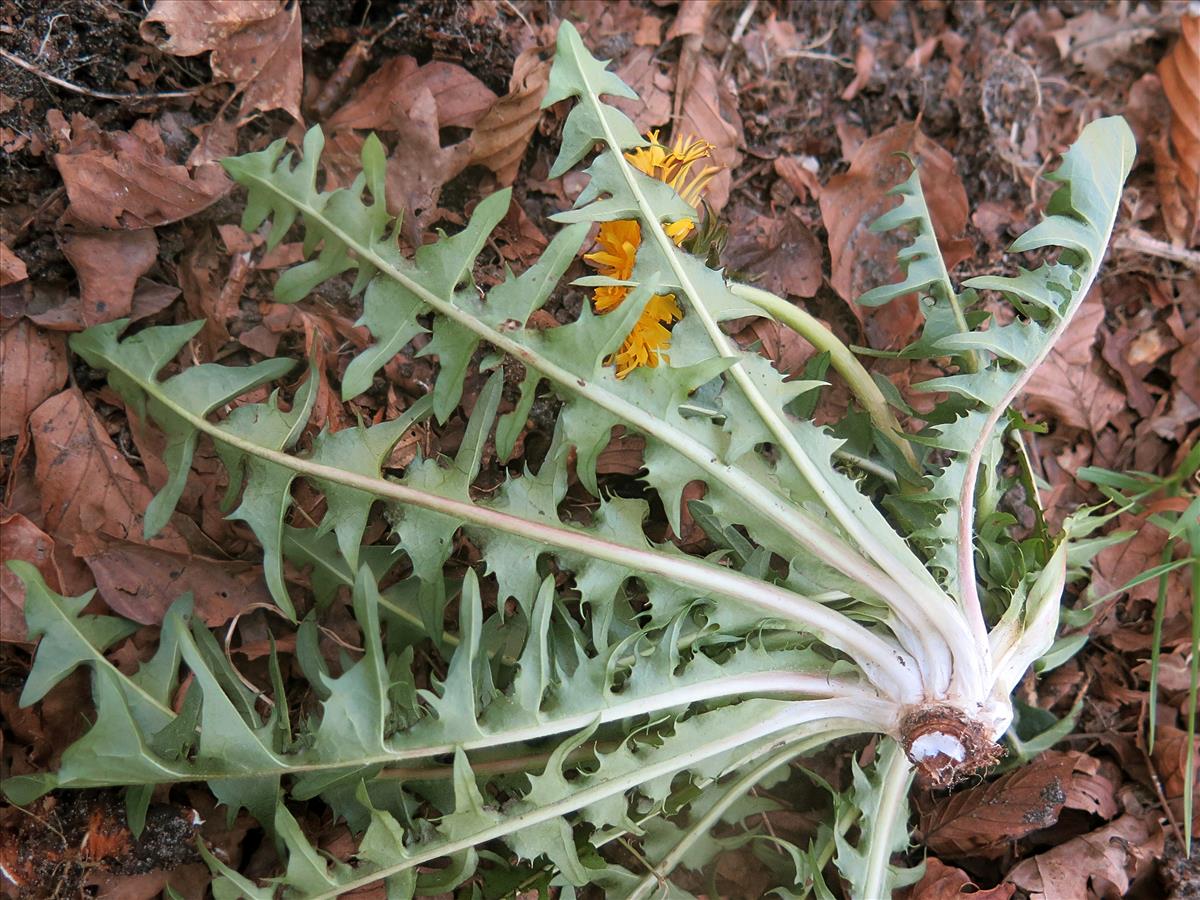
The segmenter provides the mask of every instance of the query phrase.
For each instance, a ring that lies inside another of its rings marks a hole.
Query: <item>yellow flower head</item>
[[[692,171],[697,162],[708,157],[714,147],[706,141],[689,138],[676,140],[673,146],[660,143],[658,130],[647,133],[651,145],[626,152],[626,159],[639,170],[670,185],[689,204],[696,208],[704,188],[719,168],[707,165],[698,172]],[[652,296],[619,350],[605,362],[617,367],[617,377],[622,378],[639,366],[656,367],[669,346],[671,333],[668,327],[683,316],[673,294]],[[640,224],[636,221],[620,220],[601,224],[597,240],[598,250],[584,256],[601,274],[615,279],[628,280],[632,274],[641,240]],[[593,301],[596,311],[603,314],[618,308],[630,292],[627,286],[601,286],[594,289]],[[687,238],[695,226],[692,219],[686,218],[665,225],[664,230],[677,245]]]

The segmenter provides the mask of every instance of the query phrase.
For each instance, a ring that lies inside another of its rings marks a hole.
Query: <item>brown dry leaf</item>
[[[143,512],[152,498],[150,491],[117,449],[79,390],[72,387],[48,399],[35,410],[30,419],[36,458],[36,480],[41,489],[41,503],[47,532],[72,544],[85,534],[101,534],[123,540],[142,541]],[[174,552],[187,553],[186,541],[169,525],[149,544]]]
[[[924,841],[931,851],[943,856],[955,857],[968,856],[993,858],[1004,853],[1011,841],[1055,823],[1063,807],[1079,754],[1044,754],[1027,765],[1005,774],[992,782],[957,792],[936,802],[930,810],[922,812],[920,827]]]
[[[1155,37],[1157,31],[1149,21],[1153,15],[1145,6],[1139,6],[1132,14],[1113,19],[1096,9],[1088,9],[1066,21],[1062,27],[1050,32],[1062,59],[1069,58],[1091,75],[1104,75],[1114,65],[1128,60],[1137,46]]]
[[[101,132],[90,119],[75,113],[71,120],[71,138],[62,151],[54,155],[54,163],[63,178],[70,204],[64,218],[68,224],[101,229],[142,229],[177,221],[206,208],[231,189],[232,183],[217,164],[202,165],[190,174],[187,168],[169,161],[158,129],[148,120],[139,120],[130,131]]]
[[[1031,900],[1061,900],[1091,896],[1089,884],[1098,896],[1123,896],[1137,872],[1157,859],[1163,848],[1163,833],[1151,816],[1127,814],[1100,829],[1073,839],[1035,857],[1023,861],[1007,874],[1006,881],[1029,894]]]
[[[220,253],[209,229],[206,225],[198,235],[190,235],[189,246],[179,265],[180,282],[189,316],[203,320],[205,324],[199,336],[203,359],[214,359],[220,349],[231,337],[226,323],[238,314],[241,294],[253,269],[250,248],[230,253],[226,269],[224,255]]]
[[[842,101],[852,101],[858,94],[869,82],[874,71],[876,59],[875,52],[875,39],[870,33],[858,27],[856,31],[859,42],[854,63],[855,75],[853,79],[842,92],[841,97]]]
[[[802,203],[811,197],[815,199],[820,195],[821,189],[816,170],[817,161],[814,157],[782,156],[775,159],[773,163],[774,172],[788,184]]]
[[[915,297],[900,298],[876,310],[865,310],[855,300],[868,289],[901,279],[895,253],[912,240],[908,235],[895,231],[879,234],[869,231],[870,224],[897,203],[887,192],[910,175],[909,163],[893,154],[904,151],[918,160],[922,183],[936,233],[950,268],[966,254],[950,240],[965,229],[968,211],[967,197],[953,158],[946,150],[920,132],[915,123],[901,123],[863,142],[854,154],[849,171],[830,179],[819,196],[821,215],[827,230],[831,262],[830,283],[866,327],[872,346],[882,349],[897,349],[907,343],[920,321]]]
[[[651,14],[646,14],[641,18],[633,38],[635,46],[642,47],[658,47],[662,42],[662,32],[663,20]]]
[[[210,63],[215,81],[232,82],[242,95],[240,114],[243,122],[257,111],[284,109],[299,121],[303,73],[301,53],[301,3],[284,0],[158,0],[139,28],[142,38],[164,52],[177,56],[192,56],[211,51]]]
[[[644,471],[644,456],[645,440],[639,435],[621,434],[613,437],[597,457],[596,470],[598,474],[613,474],[636,475]]]
[[[218,163],[222,158],[237,155],[237,145],[238,125],[234,119],[226,119],[219,115],[210,122],[190,129],[198,141],[189,154],[185,165],[194,170],[210,163]]]
[[[519,203],[513,203],[493,234],[493,238],[505,260],[518,261],[525,265],[530,265],[538,257],[548,244],[548,239],[528,215]]]
[[[1172,111],[1171,140],[1179,157],[1179,178],[1190,202],[1193,218],[1200,219],[1200,19],[1200,16],[1184,14],[1180,23],[1180,37],[1171,52],[1159,63],[1158,72]]]
[[[476,125],[471,138],[472,149],[470,163],[484,166],[494,172],[501,187],[511,185],[515,179],[522,159],[542,115],[540,105],[548,84],[550,63],[541,59],[535,46],[523,52],[515,61],[508,94],[498,100]]]
[[[730,267],[753,277],[754,283],[780,296],[807,298],[815,296],[822,283],[822,250],[819,242],[793,210],[781,217],[757,216],[743,227],[736,227],[724,256]]]
[[[1049,415],[1062,425],[1096,435],[1125,407],[1124,396],[1102,377],[1098,361],[1093,353],[1093,347],[1105,315],[1105,310],[1097,289],[1093,289],[1043,363],[1030,378],[1025,388],[1025,405],[1028,410]]]
[[[1188,735],[1186,731],[1160,722],[1155,740],[1153,759],[1155,770],[1161,781],[1163,792],[1166,798],[1175,799],[1183,797],[1188,778]],[[1200,752],[1200,734],[1192,739]],[[1190,685],[1190,672],[1187,679]]]
[[[23,515],[13,514],[0,518],[0,642],[24,642],[27,638],[24,614],[24,583],[4,564],[11,560],[22,560],[35,566],[51,589],[59,592],[63,591],[63,581],[54,557],[55,541]]]
[[[0,334],[0,371],[4,372],[0,384],[0,440],[10,438],[23,432],[29,415],[44,401],[62,387],[68,375],[67,350],[63,334],[44,331],[26,320],[22,319]]]
[[[743,347],[749,347],[757,343],[762,354],[773,363],[777,370],[786,375],[794,375],[800,372],[805,364],[815,354],[815,348],[794,330],[768,318],[753,318],[746,327],[736,335],[737,343]]]
[[[0,288],[28,279],[26,264],[4,243],[0,242]]]
[[[413,102],[407,116],[397,122],[398,141],[386,164],[386,194],[389,211],[396,215],[403,214],[410,241],[419,246],[419,231],[437,214],[437,203],[442,187],[468,165],[471,155],[471,143],[469,139],[445,148],[441,147],[438,132],[436,102],[428,88],[422,88]]]
[[[60,239],[62,250],[74,269],[80,282],[81,320],[85,328],[130,316],[135,290],[141,277],[155,264],[158,251],[158,242],[153,228],[123,231],[95,230],[63,233]]]
[[[920,882],[914,885],[907,896],[907,900],[953,900],[965,896],[969,896],[978,900],[1009,900],[1015,892],[1015,886],[1010,884],[1001,884],[988,890],[979,890],[965,872],[961,869],[946,865],[936,858],[927,858],[925,872]],[[968,886],[974,889],[967,891]]]
[[[616,97],[609,98],[609,102],[631,118],[640,132],[644,133],[653,128],[664,125],[670,120],[672,109],[672,78],[660,63],[656,48],[637,47],[626,56],[616,74],[638,94],[638,100]]]
[[[141,624],[160,624],[172,603],[184,593],[192,592],[195,603],[195,611],[210,628],[220,626],[252,605],[273,603],[262,577],[261,567],[238,561],[221,561],[171,552],[128,541],[105,541],[87,533],[76,542],[75,553],[83,558],[93,573],[101,596],[115,613]]]
[[[1154,327],[1137,332],[1126,323],[1110,334],[1105,330],[1101,354],[1104,360],[1119,376],[1126,393],[1127,403],[1143,418],[1149,417],[1155,409],[1155,400],[1148,390],[1145,378],[1151,370],[1151,364],[1168,349],[1158,328]]]
[[[326,132],[348,128],[367,131],[397,131],[403,128],[418,97],[424,89],[433,96],[437,112],[437,127],[471,127],[477,124],[497,102],[497,96],[477,78],[460,66],[442,61],[433,61],[420,67],[411,56],[400,56],[388,60],[359,87],[351,98],[326,123]]]
[[[1167,536],[1165,531],[1133,515],[1125,514],[1118,518],[1116,530],[1135,532],[1129,540],[1104,549],[1094,558],[1089,593],[1096,600],[1116,591],[1140,573],[1159,564]],[[1115,618],[1102,613],[1091,629],[1096,633],[1101,634],[1126,628],[1125,624]],[[1134,600],[1152,600],[1157,593],[1156,579],[1131,588],[1127,595]]]
[[[31,300],[16,314],[23,315],[31,321],[48,330],[58,332],[74,332],[86,329],[83,304],[79,296],[67,295],[65,284],[52,283],[41,297],[36,287]],[[132,321],[137,321],[162,311],[179,295],[180,289],[142,277],[137,280],[126,316]]]
[[[741,123],[737,110],[737,97],[730,80],[721,78],[713,61],[705,56],[699,59],[692,78],[685,86],[677,81],[675,99],[678,108],[682,96],[682,107],[672,131],[672,138],[693,135],[711,143],[715,147],[710,156],[713,164],[724,168],[713,178],[705,192],[705,200],[717,213],[725,207],[732,185],[732,172],[743,158],[737,149],[742,141]]]

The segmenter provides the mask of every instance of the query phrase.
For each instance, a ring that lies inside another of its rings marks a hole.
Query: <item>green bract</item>
[[[922,435],[902,435],[883,395],[847,348],[789,303],[727,279],[670,241],[661,224],[695,214],[669,187],[629,166],[622,152],[643,143],[631,121],[601,95],[634,96],[563,23],[545,104],[571,100],[555,174],[590,156],[589,183],[537,265],[482,294],[471,278],[476,258],[510,205],[507,191],[480,202],[465,229],[404,257],[384,203],[384,149],[373,136],[364,143],[361,175],[349,189],[321,193],[316,186],[323,134],[310,130],[297,164],[280,143],[225,163],[248,197],[242,226],[252,232],[270,220],[269,247],[299,223],[308,260],[279,277],[277,298],[296,302],[324,281],[353,269],[373,343],[348,366],[342,396],[364,392],[385,363],[424,330],[441,368],[432,392],[393,422],[302,438],[316,392],[310,376],[284,412],[277,397],[210,419],[223,404],[285,372],[279,360],[239,369],[206,364],[158,379],[200,325],[146,329],[122,340],[123,321],[75,335],[70,344],[139,413],[167,432],[170,480],[145,516],[148,533],[163,526],[178,500],[200,434],[211,440],[231,473],[231,502],[262,543],[267,582],[281,611],[295,618],[283,560],[311,567],[319,606],[341,585],[350,587],[364,651],[333,677],[316,649],[316,618],[299,624],[297,659],[320,703],[313,716],[291,721],[276,664],[273,713],[267,719],[185,597],[167,615],[157,655],[128,677],[103,656],[130,628],[115,618],[79,616],[84,600],[57,597],[24,565],[30,634],[44,636],[22,702],[32,702],[81,664],[92,668],[98,719],[52,774],[10,780],[7,795],[22,803],[51,788],[126,784],[136,822],[154,785],[205,780],[222,803],[248,807],[286,850],[287,870],[261,886],[214,860],[217,897],[330,897],[384,879],[390,898],[443,892],[486,870],[491,885],[599,885],[610,897],[691,896],[663,879],[676,867],[699,868],[736,839],[715,837],[713,827],[755,814],[746,792],[796,756],[847,734],[883,734],[877,764],[834,800],[836,818],[807,849],[772,843],[784,896],[830,896],[820,872],[833,858],[856,897],[880,897],[918,873],[888,864],[907,843],[906,790],[914,767],[943,784],[990,763],[1012,718],[1011,688],[1052,645],[1063,586],[1082,561],[1063,536],[1011,537],[999,466],[1008,440],[1020,460],[1019,420],[1008,408],[1082,302],[1099,268],[1135,148],[1123,119],[1093,121],[1064,157],[1046,219],[1015,242],[1014,252],[1060,247],[1056,261],[1011,278],[972,278],[957,292],[942,262],[916,171],[877,228],[913,227],[915,242],[901,254],[905,280],[867,293],[870,304],[917,291],[926,317],[922,337],[902,354],[946,359],[952,374],[921,386],[951,394]],[[826,350],[861,402],[863,427],[851,443],[793,413],[822,382],[793,380],[725,336],[722,320],[770,313]],[[594,222],[636,218],[643,232],[630,295],[616,311],[543,331],[525,325],[555,290]],[[646,538],[647,501],[604,495],[595,466],[616,425],[645,439],[645,481],[678,534],[686,485],[705,486],[690,510],[718,549],[704,558]],[[398,480],[380,472],[401,433],[429,415],[442,422],[458,407],[467,371],[492,369],[454,460],[417,459]],[[672,293],[684,307],[667,364],[619,379],[605,364],[651,296]],[[472,488],[489,445],[508,458],[537,394],[562,401],[545,463],[481,497]],[[320,796],[363,837],[353,864],[326,859],[307,841],[286,802]],[[289,525],[290,487],[299,478],[325,493],[328,511],[315,529]],[[454,582],[443,571],[460,532],[482,551],[483,567]],[[596,500],[587,521],[560,515],[570,464]],[[416,644],[429,640],[443,657],[445,677],[419,689],[411,667]],[[361,547],[372,504],[386,504],[395,544]],[[604,848],[637,838],[645,866],[625,869]],[[997,322],[977,307],[980,292],[999,292],[1016,313]],[[499,416],[505,370],[523,378],[515,410]],[[179,712],[171,705],[184,670],[195,676]],[[457,632],[443,634],[444,611],[457,602]],[[379,579],[393,568],[407,577],[381,593]],[[480,578],[494,579],[496,603],[482,601]]]

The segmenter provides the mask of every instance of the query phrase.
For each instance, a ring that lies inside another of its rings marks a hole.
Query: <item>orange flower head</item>
[[[697,172],[693,171],[696,163],[708,157],[714,147],[706,141],[690,138],[678,138],[672,146],[661,143],[658,131],[649,131],[650,145],[627,152],[625,157],[636,169],[669,185],[693,207],[697,206],[704,188],[719,169],[715,166],[706,166]],[[656,367],[669,346],[671,333],[668,327],[683,316],[674,294],[652,296],[621,348],[605,362],[616,367],[618,379],[641,366]],[[597,249],[583,257],[603,275],[620,280],[631,279],[641,241],[641,230],[638,221],[620,220],[601,224],[597,240]],[[593,301],[596,311],[603,314],[618,308],[631,291],[627,285],[595,287]],[[663,225],[665,232],[679,246],[695,228],[693,219],[685,218]]]

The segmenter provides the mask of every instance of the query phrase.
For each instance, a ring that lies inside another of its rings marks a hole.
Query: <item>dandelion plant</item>
[[[831,896],[822,876],[832,861],[853,898],[882,898],[917,874],[892,863],[908,842],[906,791],[913,775],[945,787],[994,763],[1014,713],[1010,693],[1028,668],[1053,647],[1064,583],[1078,571],[1070,534],[1019,533],[1001,495],[1027,471],[1013,401],[1067,326],[1097,276],[1135,149],[1123,119],[1093,121],[1063,157],[1045,219],[1012,244],[1014,254],[1041,250],[1039,267],[954,283],[942,260],[917,171],[895,190],[900,202],[875,227],[910,229],[901,282],[867,292],[868,305],[917,292],[925,318],[920,338],[901,355],[937,359],[946,374],[917,386],[942,397],[921,432],[902,431],[895,409],[855,356],[802,309],[751,286],[734,284],[687,245],[706,178],[703,138],[666,144],[644,137],[605,97],[636,97],[563,23],[544,104],[569,104],[554,176],[587,161],[588,183],[537,263],[484,292],[473,280],[474,263],[511,203],[506,191],[482,200],[462,230],[404,255],[385,203],[384,147],[373,136],[364,142],[361,174],[348,189],[317,189],[322,131],[308,131],[298,161],[279,143],[224,163],[246,194],[245,230],[268,226],[268,248],[298,227],[308,259],[278,277],[277,299],[298,302],[326,280],[352,273],[372,342],[346,369],[343,399],[369,389],[383,366],[421,333],[440,366],[432,390],[396,420],[317,434],[305,431],[317,392],[312,375],[289,397],[237,403],[243,393],[278,380],[288,366],[274,360],[246,368],[202,364],[162,377],[202,323],[126,332],[122,321],[75,334],[70,345],[138,414],[166,432],[169,480],[145,515],[148,534],[163,527],[181,494],[198,440],[210,440],[229,471],[232,513],[259,537],[270,594],[284,616],[298,620],[296,660],[311,688],[308,704],[290,704],[275,657],[271,684],[249,689],[183,597],[166,615],[156,655],[129,675],[104,656],[130,629],[121,619],[80,614],[87,598],[59,598],[25,565],[29,634],[43,638],[21,702],[31,704],[80,665],[91,668],[97,719],[55,772],[9,780],[7,796],[23,804],[48,789],[124,784],[134,822],[156,786],[202,781],[233,811],[245,806],[272,834],[286,863],[277,877],[259,883],[201,849],[216,873],[215,896],[331,898],[382,881],[390,898],[436,894],[470,882],[598,890],[611,897],[691,896],[668,880],[675,868],[702,868],[722,846],[723,825],[747,822],[745,795],[797,757],[841,737],[878,735],[873,760],[834,801],[834,817],[807,849],[793,847],[778,867],[783,894]],[[848,453],[841,436],[800,414],[822,381],[794,378],[732,340],[721,323],[745,316],[771,316],[827,351],[871,423],[871,447]],[[469,371],[487,375],[454,459],[418,458],[401,473],[382,469],[399,437],[415,423],[454,415]],[[538,397],[558,404],[552,443],[539,467],[513,472],[494,492],[475,489],[486,456],[508,459]],[[617,428],[644,440],[643,496],[608,493],[596,465]],[[295,804],[318,797],[360,837],[349,861],[320,854],[294,817]],[[318,618],[339,586],[347,589],[361,633],[361,651],[330,662],[318,649]],[[549,329],[528,326],[582,253],[592,269],[575,283],[594,292],[573,322]],[[678,535],[686,510],[709,535],[704,554],[647,536],[652,500]],[[301,479],[325,495],[328,510],[315,526],[290,515],[292,487]],[[317,608],[296,602],[284,563],[311,568]],[[383,545],[364,545],[364,528],[377,504],[391,527]],[[458,540],[479,548],[477,567],[446,568]],[[563,503],[572,476],[592,495],[587,511]],[[440,660],[431,677],[413,663],[417,649]],[[505,382],[521,387],[501,412]]]

